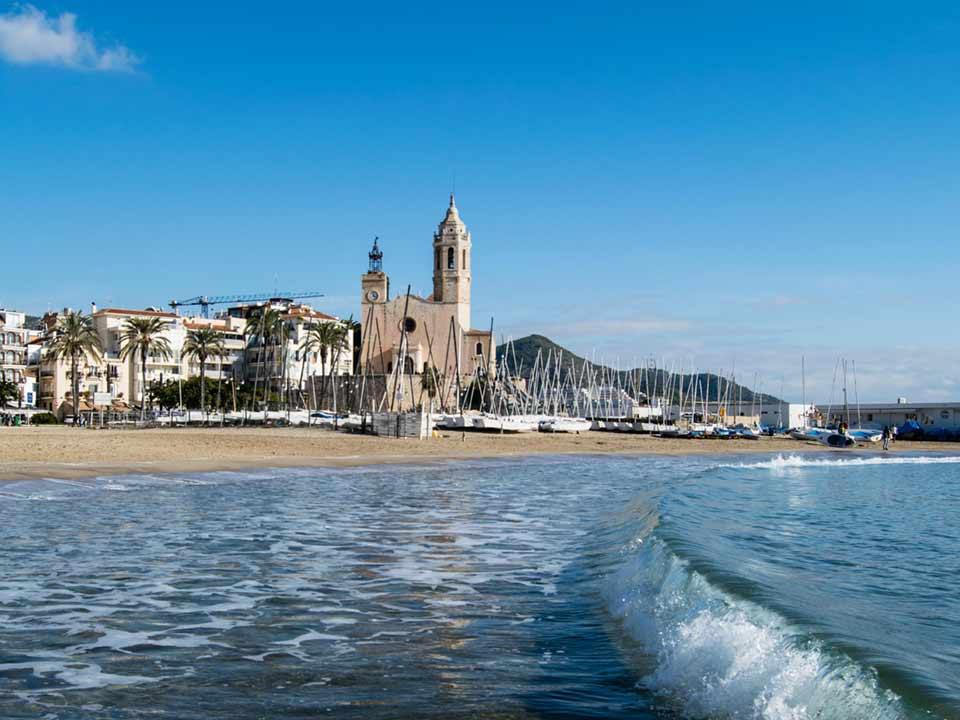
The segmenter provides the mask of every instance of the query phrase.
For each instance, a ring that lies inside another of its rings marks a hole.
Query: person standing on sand
[[[882,433],[883,450],[885,451],[889,450],[890,435],[891,435],[889,426],[884,426]]]

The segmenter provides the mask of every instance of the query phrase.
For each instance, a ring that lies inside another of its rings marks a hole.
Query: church
[[[389,278],[383,269],[383,255],[376,240],[369,256],[369,271],[362,276],[362,345],[360,361],[362,370],[377,375],[390,375],[395,371],[410,375],[422,374],[427,367],[436,368],[450,384],[459,372],[462,387],[481,373],[495,374],[495,348],[491,330],[471,330],[471,236],[459,214],[454,195],[451,194],[449,206],[432,239],[433,294],[426,298],[404,292],[392,296]]]

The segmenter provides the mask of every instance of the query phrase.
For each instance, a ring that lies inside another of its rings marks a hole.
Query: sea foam
[[[724,468],[753,469],[765,469],[780,470],[792,468],[811,467],[847,467],[887,465],[960,464],[960,456],[923,456],[903,457],[883,455],[879,456],[839,458],[816,458],[808,456],[780,454],[769,460],[750,463],[728,464],[719,465]]]
[[[639,545],[619,571],[611,577],[607,590],[608,607],[629,634],[656,660],[656,669],[642,680],[642,684],[686,716],[700,718],[755,718],[767,720],[799,720],[813,717],[822,720],[889,720],[906,717],[899,697],[879,686],[874,672],[809,637],[775,613],[722,592],[676,557],[659,538],[651,537]]]

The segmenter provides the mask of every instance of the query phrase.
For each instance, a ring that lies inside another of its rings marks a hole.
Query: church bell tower
[[[368,272],[362,276],[362,304],[365,310],[367,306],[386,303],[389,298],[389,280],[383,270],[382,262],[383,254],[378,245],[378,238],[375,238],[372,250],[368,254],[369,263]]]
[[[461,305],[461,322],[463,327],[469,327],[471,288],[471,238],[466,226],[460,217],[455,201],[455,196],[451,194],[449,207],[443,220],[439,225],[433,239],[434,259],[434,292],[433,301]]]

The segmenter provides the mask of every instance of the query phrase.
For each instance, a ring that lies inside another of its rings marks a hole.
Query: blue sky
[[[861,399],[959,399],[960,339],[957,334],[958,124],[960,117],[960,8],[949,4],[817,3],[779,9],[763,4],[443,4],[157,3],[68,0],[15,6],[0,0],[0,235],[5,261],[0,304],[36,312],[69,305],[147,306],[198,294],[316,287],[328,295],[317,306],[343,315],[359,312],[359,281],[372,237],[379,234],[393,286],[430,292],[431,236],[453,183],[474,243],[474,324],[513,337],[539,331],[581,353],[625,365],[650,354],[690,366],[763,377],[764,389],[800,398],[800,355],[806,355],[808,395],[826,400],[837,355],[856,359]]]

